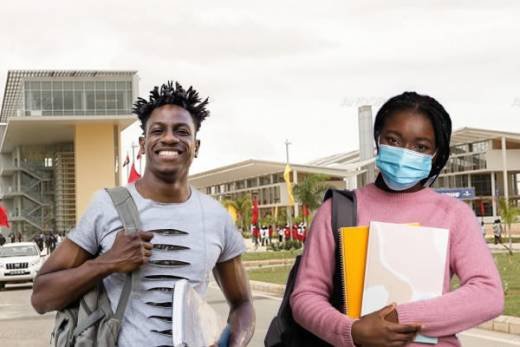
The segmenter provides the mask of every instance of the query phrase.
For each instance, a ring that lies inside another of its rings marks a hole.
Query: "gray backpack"
[[[102,280],[98,282],[97,286],[88,291],[79,301],[62,310],[57,312],[53,331],[51,335],[51,346],[58,347],[116,347],[124,313],[132,290],[133,283],[139,280],[135,273],[127,274],[116,312],[113,313],[107,294],[103,286]],[[141,225],[137,208],[128,190],[124,187],[117,187],[106,190],[110,196],[122,222],[124,229],[127,233],[134,233],[140,230]]]

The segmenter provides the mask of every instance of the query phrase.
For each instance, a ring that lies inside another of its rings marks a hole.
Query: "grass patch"
[[[494,258],[501,276],[505,294],[505,306],[503,314],[507,315],[520,317],[520,253],[514,253],[511,257],[507,254],[493,254]],[[278,267],[269,267],[247,271],[251,280],[267,282],[279,284],[286,284],[286,283],[291,266],[282,266]],[[252,254],[283,254],[287,257],[291,257],[291,252],[261,252]],[[458,280],[455,276],[452,282],[453,289],[459,286]],[[263,258],[266,259],[276,259],[274,258]]]
[[[279,267],[270,267],[252,270],[248,271],[249,278],[250,280],[266,282],[272,283],[281,284],[285,285],[287,281],[288,275],[292,266],[281,266]]]
[[[267,260],[276,259],[294,259],[297,255],[301,254],[302,250],[301,250],[279,251],[256,252],[244,253],[242,256],[242,261]]]

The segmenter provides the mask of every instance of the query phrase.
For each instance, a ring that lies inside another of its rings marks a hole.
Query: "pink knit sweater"
[[[428,188],[414,193],[388,193],[371,184],[356,191],[358,218],[358,225],[367,225],[372,221],[399,223],[417,222],[424,226],[450,229],[449,249],[442,296],[433,299],[398,305],[397,310],[400,323],[421,323],[425,325],[422,334],[439,338],[438,346],[461,346],[455,334],[498,316],[503,311],[504,297],[499,274],[490,252],[483,239],[478,221],[471,209],[464,203],[449,197],[441,195]],[[335,346],[354,346],[351,334],[352,320],[332,307],[328,301],[332,290],[335,261],[334,251],[335,245],[331,230],[331,204],[329,200],[320,207],[313,221],[306,244],[294,291],[291,297],[291,305],[295,320],[305,328]],[[457,289],[450,292],[450,280],[453,274],[460,278],[461,286]],[[423,344],[409,344],[408,346],[427,346]]]

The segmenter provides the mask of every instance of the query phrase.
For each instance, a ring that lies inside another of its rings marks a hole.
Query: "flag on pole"
[[[257,198],[256,196],[253,197],[252,212],[252,224],[257,226],[259,214],[259,210]]]
[[[132,183],[134,182],[142,176],[136,171],[134,163],[131,164],[130,173],[128,179],[128,183]]]
[[[292,170],[289,164],[287,164],[284,171],[283,176],[287,187],[288,197],[289,206],[293,206],[295,202],[293,192],[292,184],[290,178],[291,172]]]
[[[125,161],[123,163],[122,167],[123,167],[127,166],[130,162],[129,154],[127,153]]]
[[[233,221],[234,222],[236,223],[238,217],[236,208],[232,204],[228,204],[227,207],[228,213],[230,214]]]
[[[0,226],[4,226],[8,228],[10,227],[10,225],[8,219],[8,214],[6,209],[2,206],[0,206]]]

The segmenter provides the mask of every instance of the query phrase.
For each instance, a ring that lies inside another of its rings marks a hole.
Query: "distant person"
[[[494,242],[495,245],[499,243],[502,243],[502,227],[501,220],[496,218],[493,224]]]
[[[283,242],[284,234],[284,229],[280,226],[277,227],[278,241],[279,243]]]
[[[11,234],[10,232],[8,236],[9,238],[11,243],[15,243],[16,241],[16,234],[14,230],[12,232],[11,230]]]
[[[485,240],[486,234],[485,225],[483,219],[481,222],[481,228],[482,236]]]
[[[6,242],[6,238],[2,235],[4,234],[0,233],[0,246],[3,246]]]
[[[23,236],[21,232],[19,231],[17,232],[16,233],[17,242],[22,242],[23,240]]]
[[[418,223],[425,226],[448,229],[450,243],[443,281],[443,296],[387,306],[354,320],[346,316],[347,305],[342,288],[334,287],[335,272],[341,262],[336,256],[336,247],[331,224],[332,206],[330,198],[322,204],[313,219],[290,300],[294,321],[330,345],[347,347],[362,346],[380,347],[427,346],[411,342],[417,333],[438,338],[438,346],[461,346],[457,334],[496,317],[502,313],[504,306],[504,293],[500,276],[490,251],[480,234],[479,225],[473,210],[464,202],[438,193],[430,188],[450,157],[451,119],[444,107],[433,98],[413,92],[406,92],[388,100],[377,112],[374,125],[374,141],[377,149],[376,166],[380,170],[375,182],[355,190],[357,218],[358,225],[369,225],[371,221],[394,223]],[[450,279],[455,276],[460,279],[460,287],[453,290],[450,286]]]

